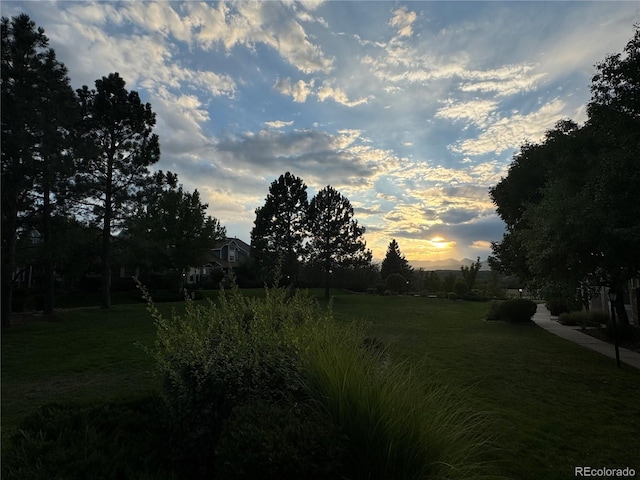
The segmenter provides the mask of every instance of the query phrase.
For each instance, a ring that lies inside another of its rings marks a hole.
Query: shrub
[[[569,308],[564,300],[558,299],[550,299],[545,302],[545,305],[550,312],[552,316],[558,316],[564,313],[569,313]]]
[[[512,323],[523,323],[530,322],[537,309],[536,303],[527,299],[513,299],[499,302],[493,302],[487,315],[487,320],[499,320],[508,321]]]
[[[324,317],[317,305],[305,292],[299,291],[290,299],[286,289],[267,290],[265,298],[244,298],[235,287],[231,292],[222,291],[218,304],[196,305],[188,298],[183,315],[172,314],[170,319],[159,314],[151,299],[145,294],[157,327],[157,338],[153,353],[162,383],[161,395],[164,400],[177,460],[190,477],[209,478],[213,469],[213,452],[223,424],[235,406],[257,400],[276,402],[299,396],[301,392],[298,380],[298,365],[296,353],[299,347],[298,328],[307,322],[314,322]]]
[[[563,313],[559,316],[558,321],[560,324],[568,326],[580,326],[584,328],[589,327],[598,327],[602,324],[608,324],[610,320],[608,313],[600,311],[589,312],[585,311],[573,311],[575,312]]]
[[[345,440],[331,420],[325,414],[304,404],[274,404],[261,401],[235,407],[224,427],[216,451],[216,478],[223,480],[244,479],[283,480],[339,478],[338,472],[344,449]]]
[[[588,312],[578,311],[580,312],[564,312],[559,315],[558,322],[563,325],[568,326],[577,326],[586,325],[587,322]]]
[[[450,300],[457,300],[458,296],[455,292],[450,292],[447,294],[447,298]]]

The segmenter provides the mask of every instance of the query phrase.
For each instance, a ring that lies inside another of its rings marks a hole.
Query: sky
[[[483,261],[491,253],[490,242],[500,240],[505,229],[488,195],[489,189],[503,178],[513,157],[524,141],[537,141],[562,118],[584,123],[594,65],[610,54],[622,52],[640,18],[640,2],[427,2],[343,1],[158,2],[1,1],[2,17],[27,13],[45,32],[59,60],[67,66],[73,88],[94,87],[95,80],[116,71],[156,111],[162,158],[153,168],[174,171],[186,189],[199,191],[211,214],[226,226],[228,235],[249,242],[256,208],[264,204],[270,183],[288,171],[304,179],[310,197],[329,184],[351,200],[359,224],[366,227],[365,239],[377,262],[383,259],[391,239],[396,239],[403,254],[416,267],[427,261],[481,257]]]

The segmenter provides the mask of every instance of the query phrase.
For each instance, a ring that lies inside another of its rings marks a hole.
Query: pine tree
[[[44,312],[52,314],[54,277],[51,218],[59,211],[71,177],[70,140],[77,116],[77,102],[64,65],[57,61],[54,50],[49,47],[43,28],[37,28],[27,15],[23,14],[10,19],[2,17],[2,100],[2,255],[3,259],[2,276],[2,323],[7,326],[11,307],[11,292],[17,234],[20,229],[38,228],[43,235],[43,248],[40,262],[44,271],[43,282]]]
[[[306,228],[308,204],[306,186],[302,179],[287,172],[271,184],[264,205],[256,210],[256,217],[251,234],[252,257],[264,276],[270,278],[279,263],[283,276],[289,276],[294,283],[298,273],[299,259],[303,254],[303,241],[306,236]]]
[[[83,115],[82,128],[82,150],[79,156],[78,173],[75,178],[79,196],[83,198],[89,214],[101,231],[101,308],[110,308],[111,256],[112,230],[133,210],[137,193],[149,177],[148,167],[158,161],[160,153],[158,136],[152,133],[156,120],[150,104],[143,104],[135,91],[128,92],[125,88],[125,82],[116,72],[95,81],[95,91],[85,86],[77,91],[80,101]]]
[[[353,219],[354,210],[349,200],[332,187],[328,186],[318,192],[310,202],[308,222],[310,234],[309,250],[310,260],[321,266],[324,276],[325,298],[329,298],[331,274],[334,268],[364,264],[370,264],[372,256],[363,238],[365,228],[359,226],[357,220]]]
[[[412,268],[400,251],[399,246],[395,239],[392,239],[389,245],[385,258],[382,263],[381,270],[381,275],[384,280],[392,274],[401,274],[407,281],[411,279],[413,272]]]
[[[208,204],[202,203],[197,189],[192,192],[186,191],[178,182],[177,174],[160,170],[153,175],[150,182],[140,193],[136,213],[125,222],[126,237],[138,263],[142,262],[159,269],[168,268],[180,271],[190,266],[203,265],[215,242],[226,238],[226,230],[218,220],[206,214]]]

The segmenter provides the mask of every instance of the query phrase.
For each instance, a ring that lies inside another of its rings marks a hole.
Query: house
[[[636,278],[629,281],[626,289],[622,292],[624,304],[630,323],[640,327],[640,279]],[[608,295],[609,288],[604,286],[598,288],[595,296],[591,299],[590,306],[591,310],[598,310],[610,312],[611,308],[610,301]]]
[[[43,243],[43,237],[37,229],[31,228],[31,230],[19,232],[18,239],[18,243],[20,243],[23,254],[23,258],[18,260],[19,264],[15,266],[12,277],[13,285],[19,288],[22,287],[31,288],[37,285],[37,274],[39,273],[35,264],[35,256],[32,252],[24,256],[24,252],[29,252]]]
[[[250,245],[237,238],[226,238],[219,241],[214,244],[209,257],[203,266],[195,267],[190,267],[184,274],[185,279],[184,283],[188,285],[199,285],[203,279],[209,278],[211,274],[217,271],[228,273],[239,265],[248,260],[250,256]]]

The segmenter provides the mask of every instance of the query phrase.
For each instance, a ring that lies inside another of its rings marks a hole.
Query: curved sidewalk
[[[553,317],[544,304],[538,304],[537,310],[533,318],[533,320],[537,325],[550,332],[558,336],[607,356],[615,360],[615,350],[613,345],[581,332],[576,328],[562,325],[557,322],[557,317]],[[619,348],[619,354],[621,362],[636,368],[640,369],[640,353],[623,348]]]

